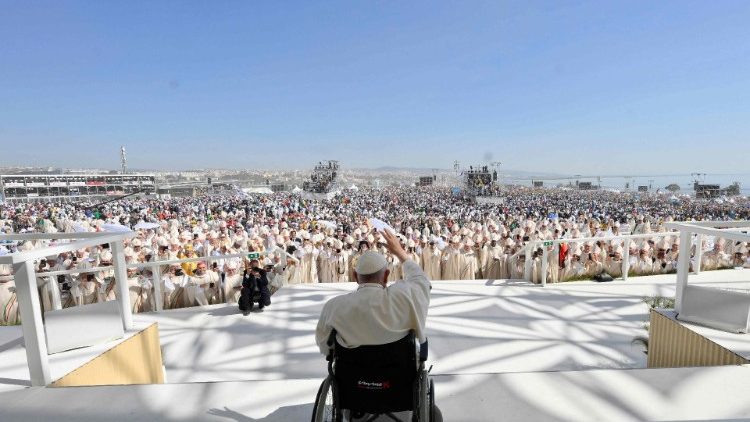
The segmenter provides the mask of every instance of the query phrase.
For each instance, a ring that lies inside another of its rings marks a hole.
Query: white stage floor
[[[646,356],[630,342],[635,336],[647,334],[643,329],[648,309],[641,299],[653,295],[674,296],[675,275],[634,278],[608,283],[578,282],[549,285],[545,288],[518,281],[434,281],[427,328],[438,399],[447,421],[496,420],[499,411],[505,420],[649,420],[684,419],[699,402],[714,410],[713,418],[750,416],[748,405],[732,404],[733,391],[748,393],[747,368],[732,367],[673,370],[590,370],[645,368]],[[356,287],[351,283],[302,285],[285,288],[272,297],[273,303],[265,312],[242,316],[234,306],[221,305],[134,316],[139,328],[156,321],[159,325],[168,385],[53,389],[25,388],[29,384],[20,327],[0,327],[0,420],[33,420],[50,418],[58,420],[100,420],[111,412],[113,420],[190,420],[291,421],[307,419],[319,382],[325,375],[325,361],[315,345],[313,333],[322,304],[329,298]],[[691,276],[691,283],[741,288],[750,285],[750,271],[728,270]],[[60,376],[94,356],[89,349],[51,356],[52,375]],[[717,394],[728,388],[725,400],[704,394],[709,389]],[[683,387],[676,386],[676,379],[686,380]],[[704,419],[699,412],[689,419]],[[32,404],[51,403],[35,409]]]

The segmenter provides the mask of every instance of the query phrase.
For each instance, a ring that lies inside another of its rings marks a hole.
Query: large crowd
[[[646,194],[507,187],[500,192],[497,203],[481,204],[442,188],[389,187],[344,192],[330,199],[306,199],[291,193],[162,199],[124,199],[101,205],[86,202],[5,204],[0,207],[0,232],[15,233],[99,232],[125,227],[134,230],[137,235],[125,243],[127,278],[134,312],[154,310],[154,282],[160,283],[164,309],[238,301],[243,271],[263,267],[273,291],[288,284],[351,281],[358,258],[368,248],[386,254],[391,280],[401,278],[400,261],[386,252],[384,239],[372,225],[371,217],[387,222],[397,233],[410,256],[432,280],[523,279],[525,275],[526,245],[533,241],[537,245],[531,253],[531,282],[539,282],[545,267],[547,282],[592,278],[605,273],[613,277],[621,276],[625,242],[613,237],[625,234],[654,234],[628,243],[630,275],[662,274],[675,271],[679,253],[679,237],[666,231],[665,222],[692,220],[750,220],[750,201],[742,198],[720,202]],[[42,306],[51,310],[53,298],[49,291],[58,289],[63,307],[115,299],[114,272],[108,268],[88,273],[44,276],[45,272],[111,266],[113,257],[108,244],[47,257],[35,263]],[[702,270],[750,266],[748,244],[706,237],[701,245],[691,245],[691,266],[700,247]],[[2,322],[12,323],[18,314],[11,266],[0,265],[0,304],[3,308]],[[39,248],[51,243],[47,240],[1,243],[0,255]],[[155,280],[155,265],[134,265],[195,257],[192,261],[158,265],[159,280]],[[536,241],[564,239],[558,250]],[[244,256],[225,256],[260,252],[257,263]],[[547,265],[542,265],[543,247],[548,247]],[[594,241],[575,241],[593,236]]]

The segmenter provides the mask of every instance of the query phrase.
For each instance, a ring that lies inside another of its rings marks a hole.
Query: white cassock
[[[334,253],[332,256],[331,265],[333,273],[334,281],[339,282],[349,282],[349,272],[348,255],[344,253]]]
[[[243,279],[242,274],[234,274],[225,276],[223,288],[224,288],[224,295],[226,303],[231,304],[238,303],[239,298],[241,293],[242,281]]]
[[[395,257],[387,253],[387,269],[389,270],[389,274],[387,280],[387,281],[392,282],[401,279],[399,273],[400,261]]]
[[[441,261],[442,277],[443,280],[459,280],[461,276],[461,270],[463,266],[463,255],[461,251],[451,246],[449,246],[444,250]]]
[[[350,281],[354,281],[354,275],[357,263],[362,254],[363,253],[357,252],[350,256],[348,268],[349,266],[349,279]]]
[[[89,281],[87,277],[93,273],[83,273],[73,278],[73,282],[70,291],[70,293],[76,305],[77,306],[94,303],[98,301],[100,282],[95,278]],[[77,269],[85,269],[92,268],[91,261],[85,259],[84,261],[78,262],[76,266]]]
[[[189,280],[189,285],[186,290],[189,304],[189,306],[194,306],[196,303],[201,306],[206,306],[210,303],[208,298],[214,296],[214,291],[218,283],[218,275],[212,271],[206,271],[205,275],[200,276],[196,275],[191,276]],[[214,283],[214,288],[210,288],[210,283]]]
[[[485,266],[483,270],[483,276],[488,279],[503,279],[507,277],[505,273],[505,261],[502,247],[497,246],[487,248],[487,253]]]
[[[478,272],[479,265],[479,261],[474,251],[462,252],[463,256],[463,261],[459,280],[475,280]]]
[[[162,278],[162,290],[164,297],[164,309],[175,309],[188,307],[187,290],[190,276],[184,275],[176,276],[167,275]]]
[[[298,263],[292,263],[287,265],[283,275],[284,275],[285,284],[300,284],[302,281],[302,266]]]
[[[547,282],[554,283],[558,283],[560,274],[559,261],[559,255],[555,253],[556,248],[552,248],[552,250],[548,253],[547,270]]]
[[[608,274],[614,278],[622,277],[622,266],[623,262],[622,259],[609,258],[606,263],[606,270]]]
[[[10,325],[14,325],[20,322],[20,312],[18,306],[14,279],[11,273],[10,267],[4,264],[0,264],[0,267],[5,267],[5,269],[0,268],[0,296],[0,323]]]
[[[518,257],[509,256],[506,261],[506,265],[509,277],[509,278],[514,279],[524,279],[525,267],[525,262],[522,262]]]
[[[327,248],[323,248],[319,253],[317,258],[317,262],[318,274],[319,282],[333,282],[332,272],[330,270],[330,252]]]
[[[135,277],[128,277],[127,280],[128,288],[129,292],[130,306],[133,313],[146,312],[151,311],[150,298],[150,290],[152,286],[151,281],[146,278],[137,276]]]
[[[565,281],[569,280],[572,278],[581,276],[584,272],[584,268],[580,261],[573,260],[571,256],[567,257],[565,262],[565,266],[562,272],[562,280]]]
[[[531,280],[532,282],[537,284],[541,283],[541,258],[537,257],[536,257],[532,259],[532,271]]]
[[[429,280],[441,280],[441,254],[439,249],[433,246],[428,246],[423,249],[421,265],[426,275]]]
[[[595,260],[591,259],[586,261],[584,265],[585,275],[592,278],[597,275],[598,275],[604,270],[604,266],[602,262]]]
[[[301,260],[301,283],[311,283],[318,282],[317,271],[317,257],[318,253],[316,249],[312,248],[305,248],[305,254]]]
[[[37,278],[37,287],[39,290],[41,300],[42,310],[44,312],[52,310],[54,301],[53,296],[57,296],[63,306],[65,305],[62,301],[62,297],[60,285],[57,281],[57,276],[48,276],[50,277]],[[46,271],[57,271],[66,269],[62,265],[56,264],[55,266],[47,269]],[[39,272],[38,274],[43,274],[43,272]]]
[[[409,258],[416,263],[421,266],[421,259],[420,254],[415,251],[416,252],[408,252]],[[403,267],[402,269],[402,275],[403,273]]]
[[[653,263],[651,257],[647,255],[647,256],[643,258],[639,257],[636,257],[635,265],[631,267],[636,275],[650,275],[653,271]]]

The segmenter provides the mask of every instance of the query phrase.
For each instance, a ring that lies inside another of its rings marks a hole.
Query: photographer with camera
[[[246,265],[243,275],[242,287],[239,302],[239,308],[243,313],[243,315],[248,315],[253,308],[255,302],[257,302],[259,311],[262,312],[265,306],[270,305],[270,297],[269,284],[265,270],[261,268],[258,260],[251,260]]]

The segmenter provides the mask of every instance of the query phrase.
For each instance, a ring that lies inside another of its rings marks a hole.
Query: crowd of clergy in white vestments
[[[140,264],[194,258],[187,262],[146,265],[127,268],[127,281],[134,313],[155,309],[154,283],[159,283],[164,309],[237,302],[245,268],[264,267],[272,292],[289,284],[352,281],[358,257],[366,250],[377,250],[386,255],[392,281],[401,278],[401,262],[385,250],[385,243],[369,219],[380,219],[395,229],[411,259],[420,265],[431,280],[524,279],[529,242],[537,242],[530,254],[530,282],[540,282],[544,267],[548,283],[591,278],[605,273],[616,278],[622,275],[623,259],[627,254],[631,276],[676,272],[680,247],[678,234],[668,232],[665,224],[671,221],[702,220],[750,220],[750,202],[743,198],[720,202],[646,194],[505,187],[495,195],[499,203],[481,204],[442,188],[393,187],[343,192],[330,199],[304,199],[299,194],[281,193],[262,195],[211,196],[165,199],[124,199],[104,204],[38,202],[0,205],[0,233],[97,232],[128,228],[137,232],[124,246],[126,264]],[[116,293],[112,253],[107,244],[52,256],[35,262],[41,304],[46,311],[52,308],[56,291],[63,307],[113,300]],[[702,270],[750,266],[748,244],[705,236],[701,245],[690,244],[690,266],[700,254]],[[0,301],[3,323],[16,322],[18,313],[11,266],[0,264]],[[40,248],[62,240],[33,240],[0,244],[0,255]],[[105,267],[95,272],[45,276],[45,272]],[[653,234],[627,243],[616,237],[627,234]],[[546,246],[538,241],[562,239],[559,247]],[[251,262],[245,254],[259,251],[258,262]],[[543,248],[549,249],[543,266]]]

